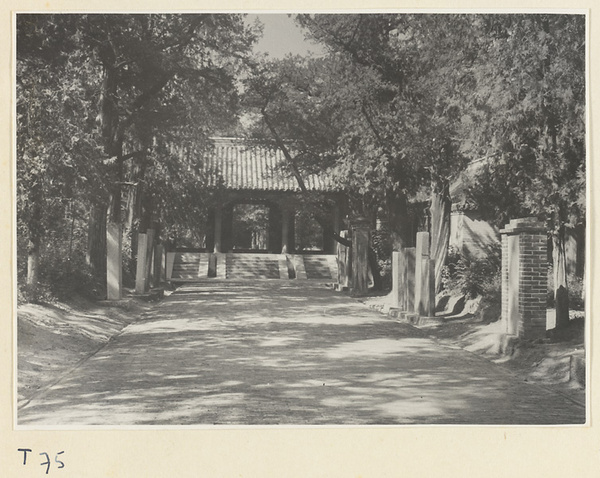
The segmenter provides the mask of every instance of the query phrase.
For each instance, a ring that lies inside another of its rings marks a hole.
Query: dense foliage
[[[466,179],[468,199],[490,222],[500,226],[517,216],[535,216],[546,222],[554,248],[554,280],[558,297],[569,296],[564,249],[568,231],[585,226],[585,17],[581,15],[381,14],[295,16],[307,35],[327,48],[322,57],[289,57],[279,60],[251,56],[250,48],[259,31],[245,26],[240,15],[18,15],[17,20],[17,194],[20,282],[38,283],[35,258],[59,257],[101,277],[106,220],[125,224],[127,261],[134,260],[136,233],[160,223],[162,238],[179,235],[181,228],[197,230],[206,218],[207,206],[214,200],[204,186],[198,158],[209,144],[209,135],[245,133],[285,152],[288,170],[302,186],[307,173],[327,173],[347,194],[349,213],[366,217],[385,226],[374,235],[374,259],[387,268],[390,250],[412,245],[416,228],[430,230],[438,286],[442,285],[442,269],[448,250],[450,206],[449,184],[462,174],[470,161],[483,158],[483,167]],[[319,212],[319,199],[311,202],[311,212],[325,229],[332,226]],[[461,267],[475,278],[487,273],[466,262]],[[559,299],[559,320],[569,305]],[[476,279],[466,289],[479,287]]]
[[[38,287],[41,269],[53,270],[53,278],[43,277],[44,282],[54,284],[57,278],[70,275],[56,259],[78,263],[77,272],[84,263],[101,280],[106,264],[106,220],[125,224],[125,278],[133,268],[137,234],[159,221],[167,237],[169,228],[185,222],[190,228],[202,221],[206,211],[201,205],[208,200],[198,159],[209,143],[208,136],[225,132],[235,124],[238,102],[235,79],[242,69],[256,32],[245,26],[240,15],[103,15],[19,14],[17,18],[17,213],[19,235],[20,283]]]

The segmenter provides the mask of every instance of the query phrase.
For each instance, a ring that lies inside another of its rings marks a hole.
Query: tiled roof
[[[235,190],[292,191],[301,191],[291,171],[281,150],[252,145],[242,140],[227,138],[213,138],[214,146],[213,151],[204,157],[204,166],[209,175],[209,186],[215,186],[222,184],[225,188]],[[318,175],[312,174],[302,176],[308,190],[325,192],[335,190],[331,177],[322,174]]]

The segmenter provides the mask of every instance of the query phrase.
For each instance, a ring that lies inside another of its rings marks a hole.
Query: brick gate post
[[[523,218],[512,220],[500,232],[502,236],[502,318],[505,333],[526,339],[544,337],[546,328],[547,261],[547,238],[544,225],[535,218]]]

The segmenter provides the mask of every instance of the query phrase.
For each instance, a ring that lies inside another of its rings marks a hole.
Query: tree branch
[[[284,142],[273,125],[266,111],[266,106],[260,109],[264,119],[267,126],[273,135],[278,146],[281,149],[300,188],[303,193],[306,193],[308,190],[300,173],[289,151]]]

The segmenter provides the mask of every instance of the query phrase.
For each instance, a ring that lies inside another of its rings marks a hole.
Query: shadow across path
[[[468,352],[443,346],[409,325],[397,323],[374,312],[359,303],[310,281],[209,281],[179,288],[148,315],[127,327],[105,347],[17,412],[19,426],[239,425],[522,424],[576,424],[585,422],[584,408],[551,391],[523,381],[498,366]]]

